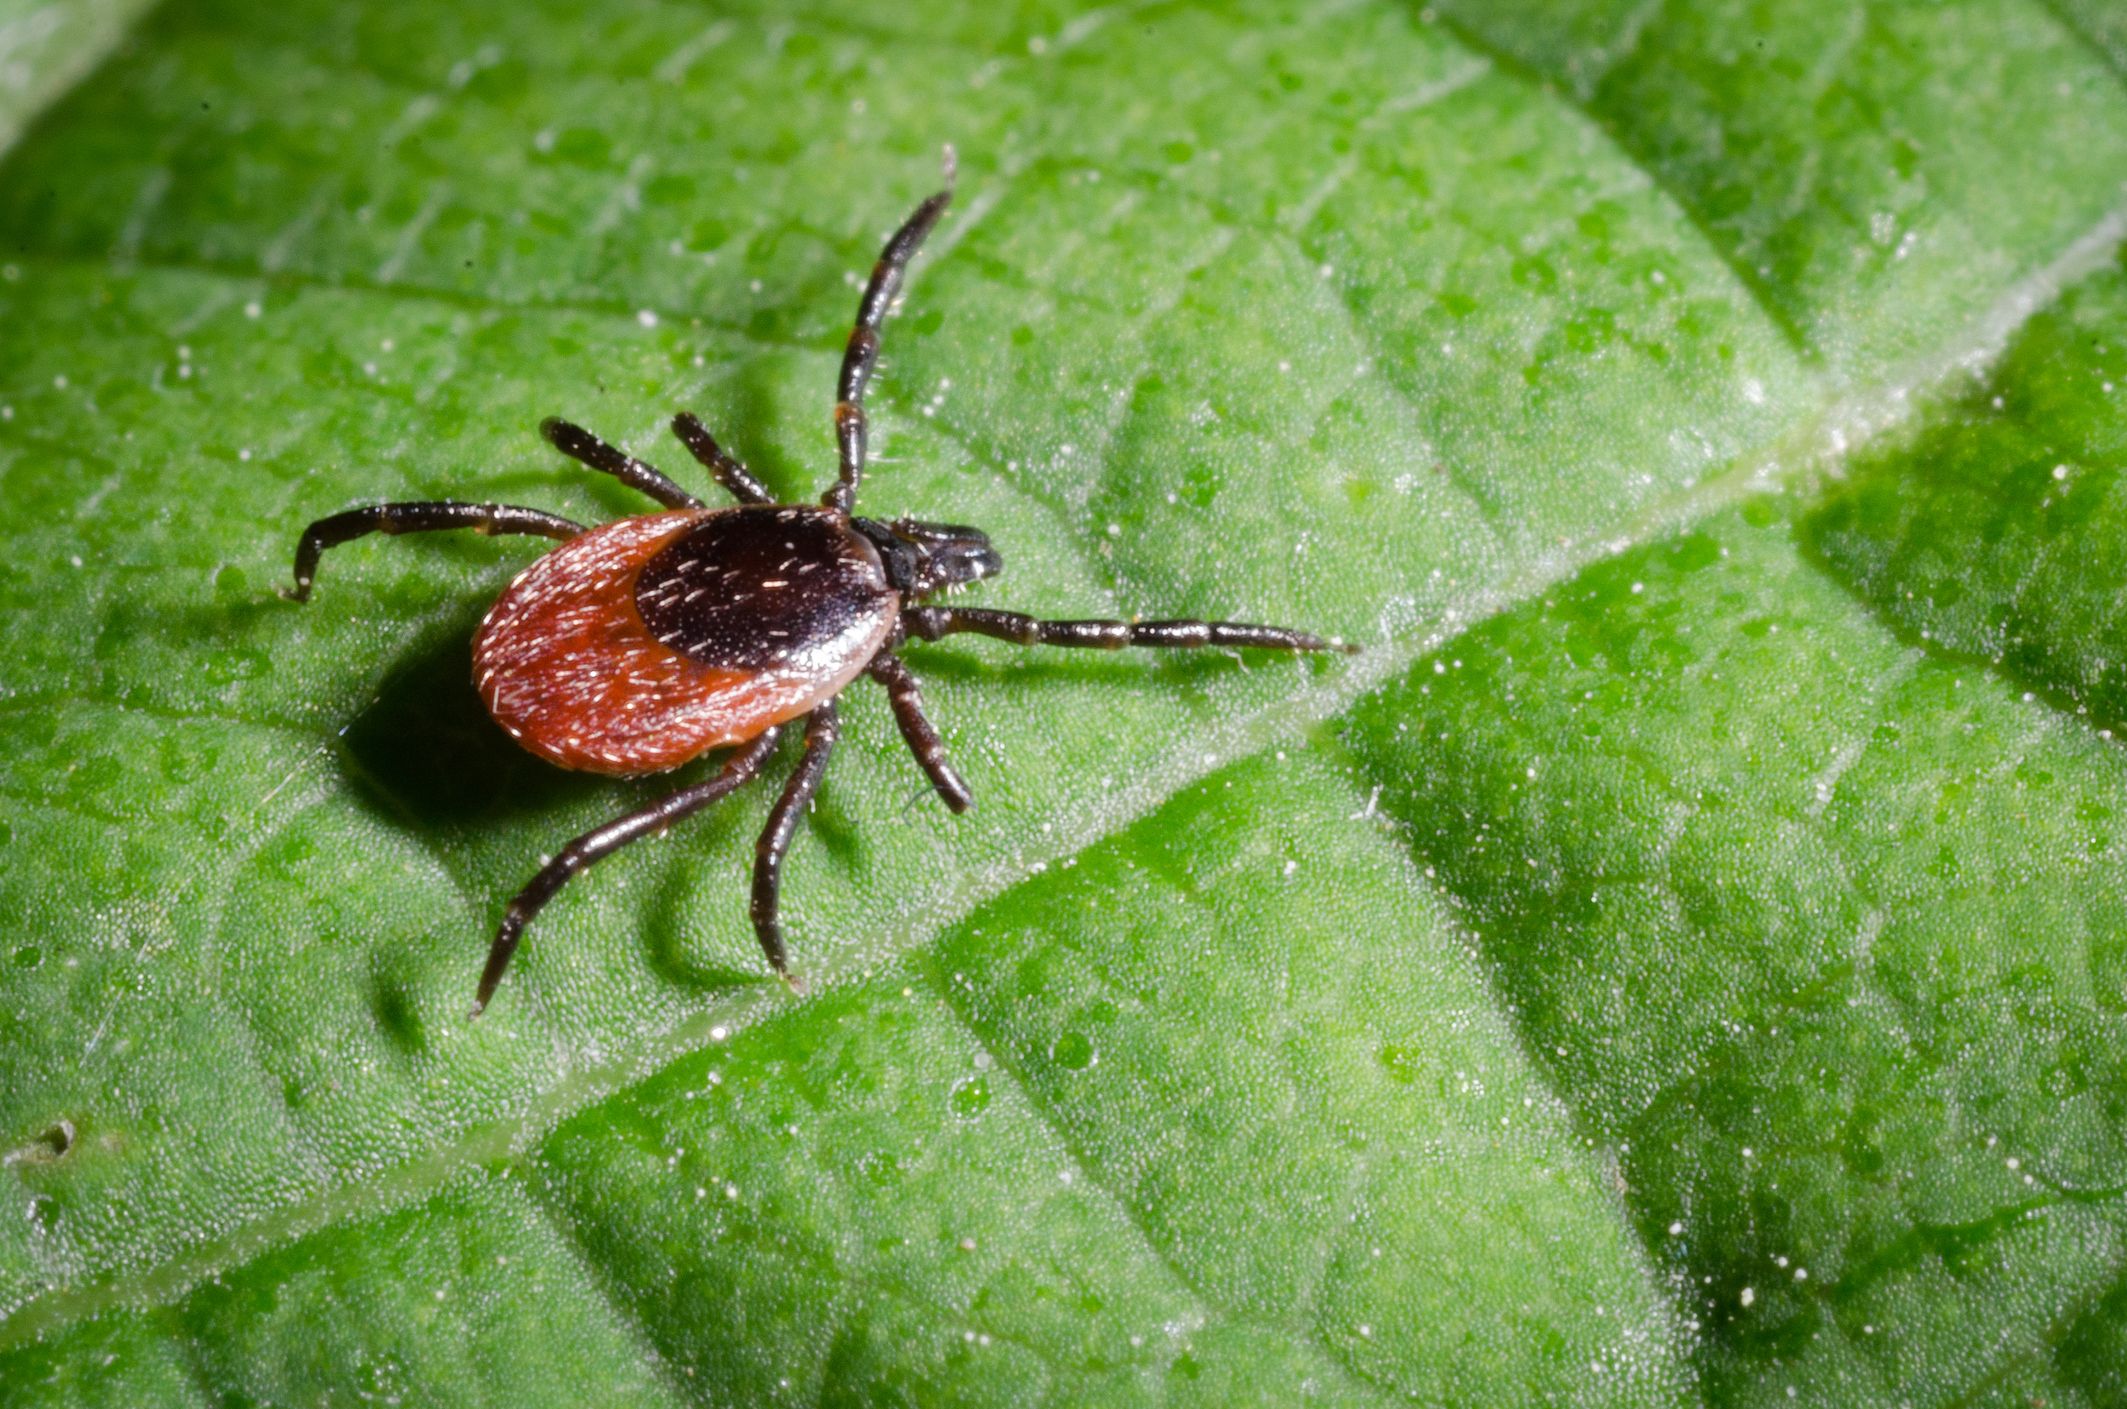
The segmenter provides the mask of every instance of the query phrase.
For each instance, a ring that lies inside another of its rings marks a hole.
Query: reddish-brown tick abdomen
[[[839,514],[805,507],[751,507],[725,510],[688,509],[618,520],[573,538],[525,568],[486,616],[474,644],[474,680],[491,714],[526,749],[565,768],[637,776],[675,767],[710,749],[743,741],[832,697],[866,667],[890,637],[899,606],[874,549]]]

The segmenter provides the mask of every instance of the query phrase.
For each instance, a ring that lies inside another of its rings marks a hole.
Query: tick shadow
[[[676,851],[664,862],[646,916],[645,946],[648,963],[659,979],[679,987],[705,992],[761,985],[774,980],[760,955],[747,917],[749,894],[745,877],[737,878],[725,894],[710,895],[725,888],[704,873],[725,868],[693,863]],[[721,850],[711,832],[744,832],[746,819],[723,818],[691,838],[703,857]]]
[[[569,774],[530,755],[493,722],[471,681],[470,642],[485,607],[474,603],[427,637],[389,669],[372,703],[346,728],[342,741],[350,763],[349,783],[391,813],[415,825],[450,830],[497,817],[556,811],[592,792],[612,789],[606,780]]]
[[[476,604],[419,643],[388,671],[377,695],[343,735],[348,786],[395,825],[445,833],[470,833],[492,823],[552,820],[551,834],[538,841],[536,851],[551,854],[582,828],[647,805],[666,793],[713,776],[724,755],[714,755],[668,775],[638,780],[616,780],[562,770],[526,752],[492,721],[470,679],[470,640],[484,609]],[[631,846],[646,894],[639,940],[652,971],[663,981],[700,993],[756,986],[773,981],[758,954],[748,916],[751,846],[799,753],[790,737],[757,780],[708,810],[675,824],[664,840],[645,839]],[[833,805],[831,778],[800,836],[790,870],[828,861],[845,871],[861,864],[862,845],[849,818]],[[746,870],[730,886],[704,876],[723,876],[733,853],[748,858]],[[597,886],[601,867],[593,867],[570,886]],[[537,870],[538,855],[526,854],[522,880]],[[509,887],[491,897],[499,911]],[[534,925],[535,938],[553,917]]]
[[[717,803],[711,811],[679,823],[669,835],[678,844],[663,858],[646,918],[647,958],[659,977],[676,985],[710,990],[774,983],[750,921],[753,844],[800,753],[795,738],[786,738],[760,779]],[[784,929],[793,965],[803,973],[802,937],[787,911],[788,898],[803,887],[806,870],[832,868],[845,881],[859,880],[869,856],[855,819],[838,804],[832,768],[794,840],[784,866]],[[736,869],[725,859],[736,854],[746,859]]]

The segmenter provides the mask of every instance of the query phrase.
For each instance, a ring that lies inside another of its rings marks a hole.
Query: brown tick
[[[707,807],[761,772],[785,722],[804,717],[804,752],[758,839],[750,915],[773,970],[793,987],[777,915],[781,864],[840,734],[835,697],[861,674],[884,685],[901,734],[947,807],[964,813],[972,799],[923,709],[918,683],[896,653],[905,641],[971,631],[1024,645],[1087,647],[1251,647],[1293,651],[1352,650],[1341,642],[1294,629],[1231,622],[1043,620],[1003,610],[929,605],[933,596],[1000,572],[1001,557],[977,528],[851,515],[866,458],[865,394],[876,365],[881,330],[909,263],[952,199],[950,153],[945,188],[924,201],[887,242],[864,291],[840,371],[834,416],[840,473],[818,506],[782,504],[689,413],[674,418],[676,437],[742,507],[711,509],[659,471],[569,422],[549,418],[540,429],[556,449],[651,496],[667,509],[590,528],[529,507],[455,502],[393,502],[350,509],[311,523],[295,552],[293,599],[307,601],[322,550],[367,534],[459,529],[565,540],[516,577],[482,622],[474,643],[474,681],[492,717],[526,749],[564,768],[631,777],[671,770],[714,748],[736,747],[717,774],[575,838],[508,903],[474,999],[475,1016],[488,1004],[529,922],[569,878],[620,847]]]

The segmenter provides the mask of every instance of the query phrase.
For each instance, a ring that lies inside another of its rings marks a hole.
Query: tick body
[[[893,634],[901,605],[876,548],[842,516],[815,507],[747,507],[722,510],[685,510],[626,519],[588,531],[534,562],[511,585],[483,622],[474,647],[474,679],[491,714],[523,747],[562,767],[627,776],[671,769],[709,749],[744,742],[833,698],[871,663]]]
[[[803,720],[803,755],[773,807],[758,846],[750,913],[770,966],[793,987],[777,913],[782,863],[841,732],[835,697],[862,675],[884,686],[903,738],[944,803],[961,813],[972,799],[923,708],[919,685],[897,653],[905,643],[971,632],[1023,645],[1257,648],[1290,651],[1351,650],[1341,642],[1290,628],[1207,621],[1042,620],[1007,611],[932,605],[932,598],[1000,572],[1001,558],[982,531],[962,525],[855,517],[852,511],[865,462],[869,429],[864,404],[884,325],[909,261],[950,203],[950,152],[947,187],[924,201],[888,241],[863,293],[838,380],[834,420],[840,471],[818,506],[781,504],[688,413],[672,423],[679,440],[741,507],[713,509],[658,471],[566,421],[548,420],[541,431],[562,452],[647,494],[666,509],[589,528],[533,508],[453,502],[385,503],[348,510],[311,523],[297,546],[292,598],[307,601],[323,549],[360,536],[459,528],[564,540],[521,572],[483,620],[474,644],[474,681],[491,715],[525,748],[560,767],[627,777],[667,771],[718,748],[730,748],[718,772],[571,840],[506,907],[473,1003],[476,1016],[489,1003],[530,921],[569,878],[600,858],[710,805],[759,774],[786,728]]]

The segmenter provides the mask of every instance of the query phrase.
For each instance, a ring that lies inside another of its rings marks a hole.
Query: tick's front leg
[[[1133,622],[1110,619],[1046,620],[1015,612],[978,608],[921,606],[905,608],[900,618],[908,635],[934,641],[955,633],[977,633],[1029,646],[1040,645],[1118,650],[1130,646],[1161,648],[1242,647],[1277,650],[1357,652],[1357,645],[1290,628],[1234,622],[1181,619]]]

